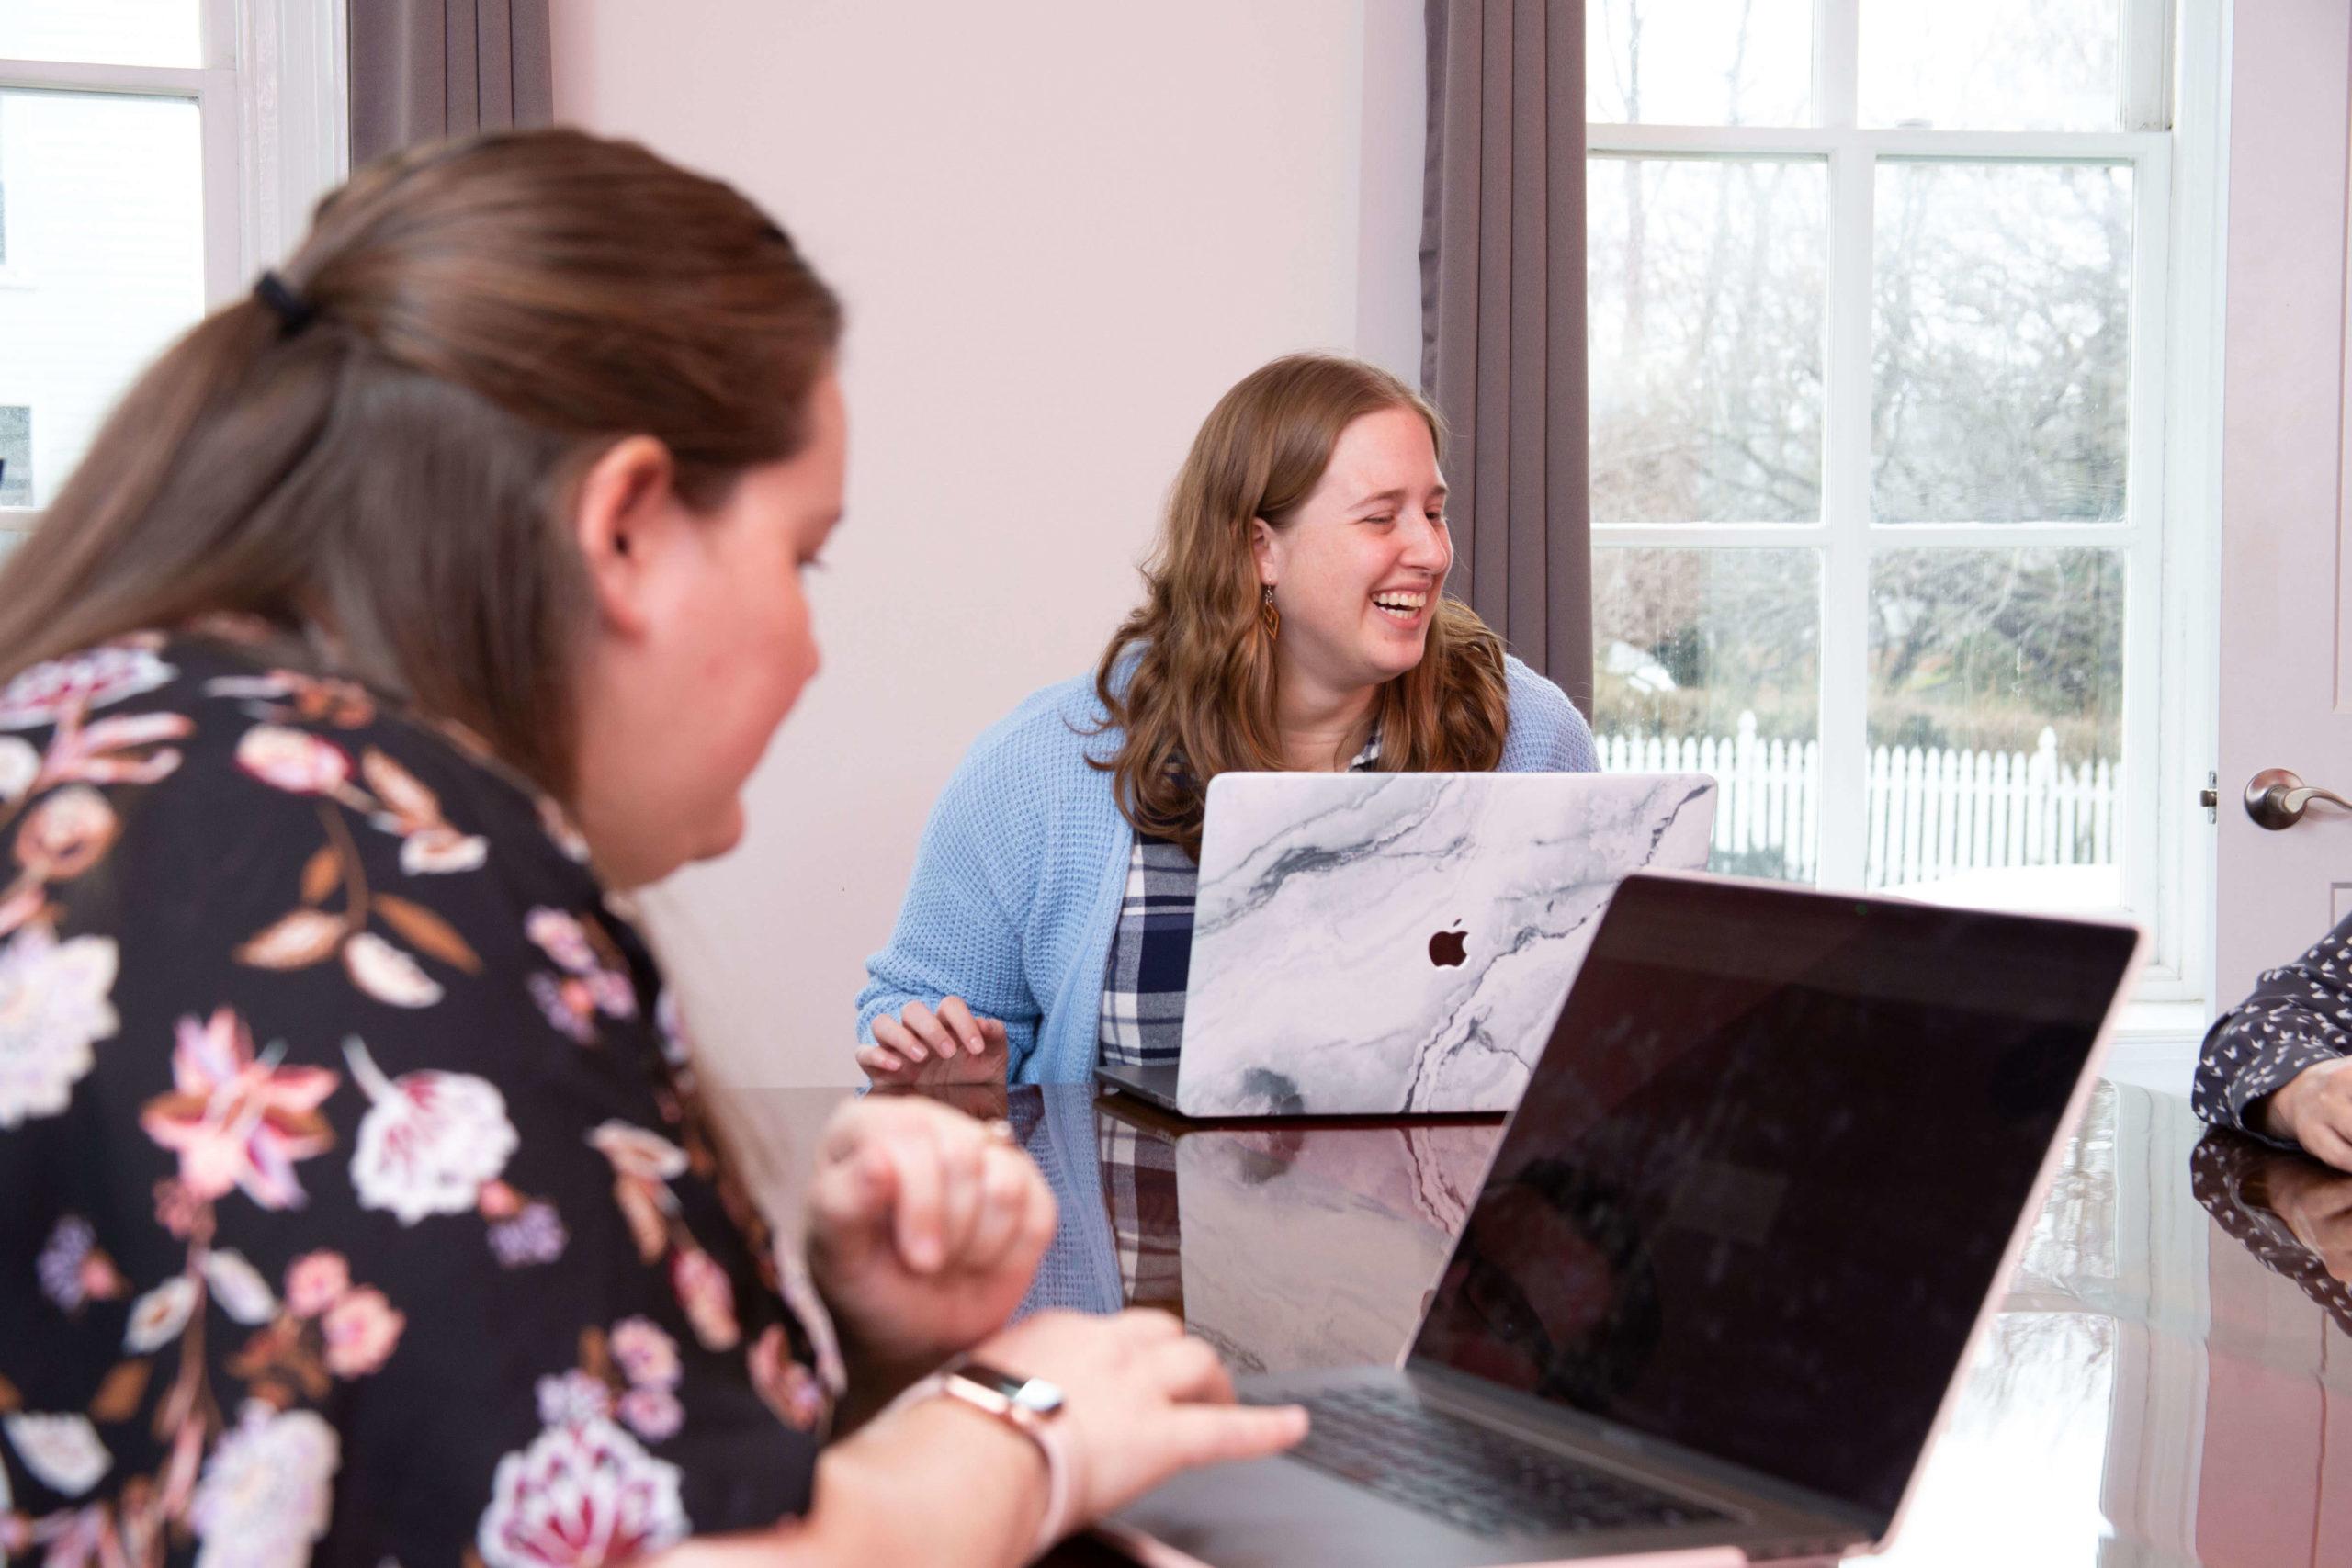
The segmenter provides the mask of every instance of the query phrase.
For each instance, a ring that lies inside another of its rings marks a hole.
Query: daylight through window
[[[1709,771],[1723,783],[1713,865],[1724,872],[1975,903],[2147,911],[2151,887],[2123,871],[2154,837],[2154,637],[2162,564],[2163,289],[2171,149],[2159,91],[2132,78],[2135,30],[2166,26],[2165,8],[2122,0],[1995,0],[1961,9],[1894,0],[1592,0],[1587,10],[1595,725],[1610,769]]]

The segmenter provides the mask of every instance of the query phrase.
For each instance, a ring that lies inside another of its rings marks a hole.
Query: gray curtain
[[[548,0],[348,0],[351,159],[355,167],[399,148],[473,131],[544,125],[553,118]]]
[[[1458,557],[1450,584],[1524,660],[1556,681],[1589,716],[1592,683],[1586,318],[1584,10],[1582,0],[1426,0],[1429,79],[1422,271],[1424,385],[1450,427],[1446,466]]]

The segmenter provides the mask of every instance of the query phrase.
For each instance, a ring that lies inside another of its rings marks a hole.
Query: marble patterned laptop
[[[1704,869],[1717,791],[1713,778],[1697,774],[1225,773],[1208,790],[1176,1108],[1194,1118],[1501,1111],[1514,1107],[1617,881],[1636,869]]]

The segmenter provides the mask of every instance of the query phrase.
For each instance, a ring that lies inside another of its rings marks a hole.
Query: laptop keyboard
[[[1423,1405],[1399,1390],[1366,1389],[1332,1392],[1298,1400],[1311,1413],[1311,1432],[1289,1457],[1404,1506],[1481,1536],[1591,1531],[1689,1524],[1727,1518],[1725,1515],[1578,1463],[1553,1450]]]

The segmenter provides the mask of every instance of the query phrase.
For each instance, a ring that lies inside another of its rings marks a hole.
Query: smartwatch
[[[968,1359],[950,1365],[942,1373],[941,1393],[959,1399],[1012,1424],[1032,1437],[1045,1422],[1060,1414],[1065,1400],[1060,1387],[1044,1379],[1027,1378]]]
[[[1048,1490],[1046,1506],[1030,1557],[1040,1556],[1065,1534],[1069,1497],[1069,1464],[1055,1421],[1066,1403],[1060,1386],[1044,1379],[1025,1377],[971,1359],[961,1359],[909,1389],[897,1403],[902,1404],[936,1394],[956,1400],[1009,1425],[1035,1445],[1046,1465]]]

